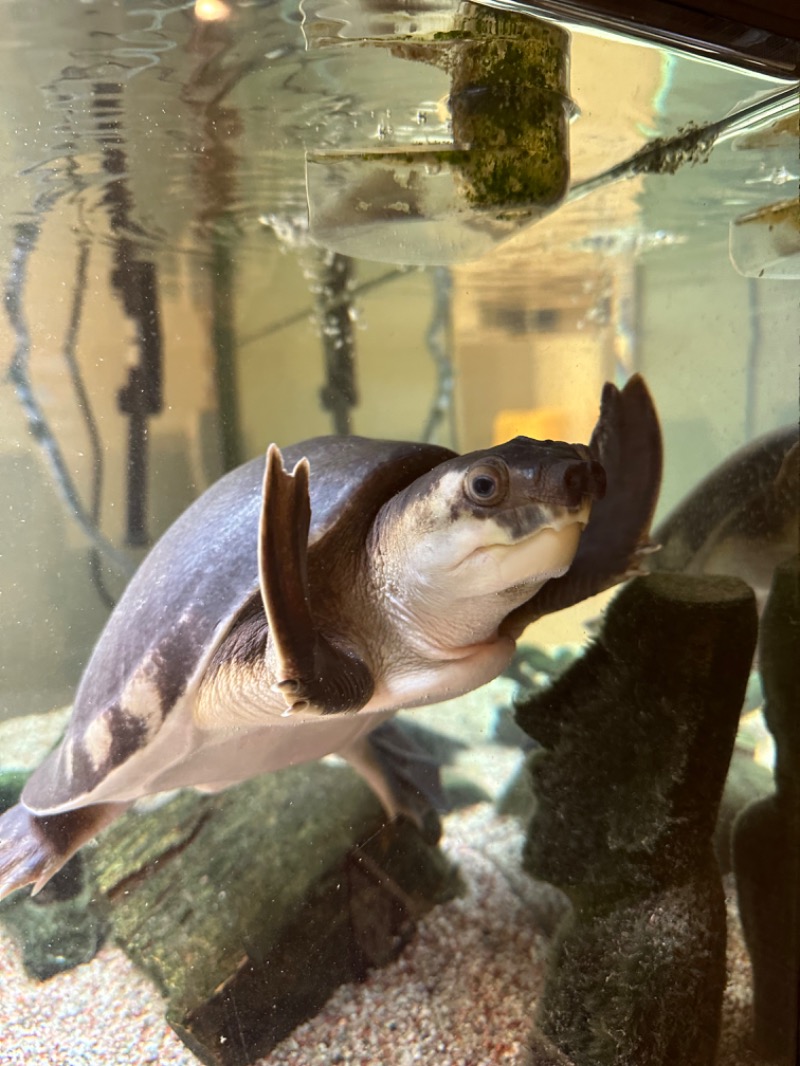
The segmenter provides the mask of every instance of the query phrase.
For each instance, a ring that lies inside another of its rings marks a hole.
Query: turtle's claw
[[[309,710],[310,708],[308,701],[303,700],[299,700],[292,703],[288,704],[282,716],[288,717],[294,714]]]
[[[275,686],[285,697],[296,694],[300,689],[300,680],[293,678],[278,681]]]
[[[637,546],[636,551],[636,555],[649,555],[661,551],[662,547],[661,543],[650,540],[647,541]]]
[[[632,557],[626,570],[623,579],[623,581],[633,577],[646,576],[651,572],[646,564],[647,557],[661,550],[661,544],[648,539],[637,546],[634,550]]]
[[[311,707],[310,702],[304,695],[305,686],[301,680],[294,678],[287,678],[276,683],[272,688],[282,695],[286,703],[285,715],[306,711]]]

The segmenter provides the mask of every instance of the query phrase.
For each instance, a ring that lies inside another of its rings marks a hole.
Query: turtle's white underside
[[[206,720],[202,728],[195,719],[201,683],[212,649],[157,733],[147,745],[110,773],[90,792],[76,795],[70,803],[39,815],[104,802],[126,803],[152,793],[184,787],[215,791],[269,771],[312,760],[336,752],[347,756],[347,750],[401,708],[418,706],[458,696],[496,677],[513,656],[514,642],[505,638],[464,650],[462,659],[434,663],[379,681],[371,701],[358,712],[324,716],[310,712],[285,716],[283,698],[265,685],[257,707],[252,702],[217,704],[213,722]],[[129,685],[128,694],[140,711],[147,691],[134,692]],[[98,758],[106,748],[98,736]]]

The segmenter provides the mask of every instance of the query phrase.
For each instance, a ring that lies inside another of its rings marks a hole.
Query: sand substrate
[[[519,868],[522,829],[514,818],[498,816],[490,804],[480,804],[446,818],[443,848],[460,867],[468,893],[438,908],[422,921],[415,939],[393,965],[372,973],[364,984],[341,987],[318,1016],[299,1028],[265,1059],[262,1066],[457,1066],[497,1066],[519,1062],[543,979],[546,948],[561,905],[554,891],[529,879]],[[42,983],[30,980],[21,967],[19,949],[0,925],[0,1065],[5,1066],[194,1066],[197,1061],[163,1021],[164,1006],[158,994],[118,948],[106,946],[92,962]],[[731,907],[728,986],[719,1066],[761,1066],[747,1048],[750,1017],[750,972],[735,913]]]

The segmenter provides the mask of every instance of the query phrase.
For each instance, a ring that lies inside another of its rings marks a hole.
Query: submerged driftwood
[[[572,902],[572,912],[559,930],[530,1045],[528,1066],[675,1066],[711,1066],[715,1057],[726,972],[726,926],[724,897],[712,841],[719,802],[734,741],[757,630],[754,593],[739,579],[657,574],[628,584],[609,607],[602,631],[587,653],[547,690],[518,708],[518,722],[545,747],[530,761],[538,803],[528,833],[525,861],[530,872],[561,887]]]
[[[733,827],[733,859],[742,924],[753,966],[756,1045],[761,1053],[779,1066],[796,1066],[800,1052],[800,562],[796,558],[777,567],[762,620],[760,644],[766,722],[774,736],[776,748],[775,794],[752,803],[740,814]]]
[[[127,814],[105,833],[88,860],[117,943],[152,977],[168,1001],[167,1020],[202,1062],[231,1066],[248,1063],[267,1052],[297,1024],[317,1011],[340,982],[363,978],[368,969],[393,959],[414,931],[416,919],[434,904],[456,894],[458,877],[443,855],[408,822],[386,823],[384,814],[366,785],[346,766],[315,763],[267,775],[212,797],[183,792],[153,811]]]
[[[462,886],[457,872],[433,842],[407,821],[389,822],[371,791],[347,765],[317,762],[268,774],[212,797],[187,790],[161,799],[151,809],[128,812],[72,859],[34,899],[23,889],[0,904],[1,918],[19,940],[27,971],[41,980],[91,959],[107,934],[154,980],[167,1002],[167,1020],[197,1057],[214,1066],[244,1066],[267,1052],[299,1023],[316,1013],[339,984],[364,978],[369,969],[392,961],[415,932],[417,920],[434,905],[456,896]],[[28,767],[4,774],[6,806],[16,800]]]

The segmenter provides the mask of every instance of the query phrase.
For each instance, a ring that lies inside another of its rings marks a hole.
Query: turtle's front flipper
[[[33,893],[37,894],[52,877],[82,845],[121,814],[129,804],[94,805],[54,815],[36,816],[21,804],[13,806],[0,816],[0,899],[25,885],[34,884]]]
[[[317,632],[310,608],[308,576],[308,537],[311,514],[309,492],[309,466],[307,460],[301,460],[290,475],[284,468],[280,450],[272,444],[267,453],[259,534],[259,577],[262,598],[270,631],[270,647],[276,678],[275,684],[285,699],[289,711],[308,710],[329,713],[360,709],[367,703],[374,689],[374,682],[368,668],[357,656],[333,645]]]
[[[386,721],[367,734],[362,735],[338,752],[368,782],[390,817],[403,815],[413,822],[428,842],[434,843],[439,839],[441,828],[437,812],[447,809],[447,802],[441,785],[438,762],[433,756],[418,746],[402,729],[396,721]]]

